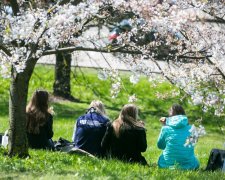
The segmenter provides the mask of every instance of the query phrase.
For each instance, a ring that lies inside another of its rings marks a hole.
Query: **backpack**
[[[71,142],[61,137],[60,137],[57,142],[54,143],[55,150],[57,151],[61,151],[66,152],[70,150],[70,149],[74,147],[74,144]]]
[[[5,148],[7,148],[8,144],[8,130],[6,130],[4,134],[0,133],[0,145],[1,145]]]
[[[59,140],[55,142],[54,145],[56,151],[65,152],[71,154],[76,154],[88,156],[93,158],[97,158],[95,156],[81,149],[77,148],[74,147],[74,143],[67,140],[61,137],[58,139]]]
[[[207,166],[205,170],[208,171],[214,171],[219,169],[225,171],[225,150],[217,149],[212,149],[210,153],[210,155],[208,161]]]

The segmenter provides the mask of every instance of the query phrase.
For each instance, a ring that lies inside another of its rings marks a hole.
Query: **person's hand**
[[[139,122],[144,126],[145,126],[145,122],[141,120]]]
[[[166,117],[161,117],[159,121],[164,125],[166,124]]]

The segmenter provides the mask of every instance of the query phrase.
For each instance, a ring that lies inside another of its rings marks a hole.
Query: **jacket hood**
[[[188,120],[187,116],[183,115],[178,115],[174,116],[166,118],[166,125],[177,129],[182,128],[188,125]]]

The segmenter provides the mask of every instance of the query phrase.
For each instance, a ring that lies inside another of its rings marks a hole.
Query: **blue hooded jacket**
[[[190,131],[191,127],[188,123],[188,118],[184,115],[177,115],[167,118],[166,119],[166,125],[162,127],[158,140],[157,144],[158,148],[163,150],[163,152],[159,158],[158,162],[158,166],[161,168],[166,168],[175,169],[173,168],[182,169],[196,169],[199,167],[199,163],[197,159],[194,154],[194,148],[193,146],[189,147],[185,147],[184,145],[187,138],[190,134],[189,129]]]
[[[79,117],[77,121],[74,129],[73,138],[73,142],[75,143],[75,147],[86,151],[94,155],[99,156],[104,156],[104,152],[102,148],[101,147],[101,142],[106,130],[106,125],[109,121],[110,120],[106,117],[96,112],[92,109],[91,109],[84,115]]]

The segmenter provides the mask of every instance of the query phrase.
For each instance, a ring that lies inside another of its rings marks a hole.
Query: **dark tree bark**
[[[26,132],[26,104],[28,89],[29,80],[33,70],[33,68],[36,62],[28,62],[31,66],[28,65],[24,71],[24,72],[18,74],[14,68],[12,68],[12,77],[10,89],[9,106],[9,122],[10,126],[9,131],[9,146],[8,144],[9,151],[9,155],[12,156],[17,155],[21,157],[26,157],[28,154],[28,146]],[[13,11],[13,15],[15,15],[16,16],[19,11],[19,7],[17,1],[15,0],[11,0],[9,1]],[[6,54],[10,56],[11,56],[10,52]],[[5,49],[4,47],[3,50]]]
[[[53,87],[53,92],[55,96],[57,96],[70,100],[74,101],[78,101],[78,99],[74,98],[71,94],[70,82],[71,64],[71,62],[72,58],[71,53],[64,53],[58,52],[56,55],[55,75],[55,79]]]
[[[64,52],[57,52],[56,55],[55,74],[55,78],[53,86],[53,93],[56,97],[57,96],[73,101],[79,101],[79,99],[74,98],[71,94],[70,80],[71,68],[71,63],[72,57],[71,53],[67,52],[63,53]],[[71,0],[73,1],[67,0],[63,0],[59,2],[59,5],[63,5],[68,3],[70,2],[74,5],[76,5],[83,1],[81,0]]]
[[[17,1],[18,0],[10,0],[10,4],[12,8],[14,16],[15,15],[16,16],[17,15],[19,11],[19,7]]]
[[[31,76],[37,60],[33,59],[32,59],[27,62],[27,65],[24,71],[20,73],[16,73],[15,69],[13,67],[12,73],[12,77],[10,89],[9,110],[9,120],[10,124],[9,133],[9,156],[12,156],[17,155],[20,157],[27,157],[28,155],[28,144],[26,132],[26,106],[28,90],[29,82]]]

